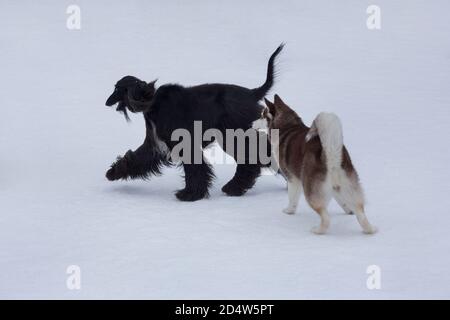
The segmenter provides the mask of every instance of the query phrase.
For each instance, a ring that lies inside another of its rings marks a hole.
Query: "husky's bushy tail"
[[[315,119],[311,128],[306,137],[307,142],[315,136],[319,136],[326,160],[327,174],[327,179],[324,187],[328,191],[332,193],[332,195],[341,207],[348,213],[354,213],[365,233],[375,233],[377,229],[371,226],[364,213],[364,197],[362,188],[359,182],[358,176],[347,153],[345,161],[349,161],[349,165],[343,166],[344,156],[343,133],[341,121],[335,114],[322,112]]]
[[[327,164],[328,169],[340,168],[342,162],[343,134],[342,125],[340,119],[333,113],[329,113],[321,112],[315,119],[306,139],[309,140],[314,136],[319,135],[321,143],[326,156]]]

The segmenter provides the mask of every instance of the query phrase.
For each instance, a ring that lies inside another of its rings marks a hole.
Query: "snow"
[[[450,216],[449,185],[450,55],[448,1],[375,1],[381,8],[382,30],[367,30],[366,9],[373,1],[360,0],[336,1],[172,1],[158,2],[132,1],[120,3],[80,0],[81,30],[66,29],[66,7],[71,3],[52,1],[2,2],[0,13],[0,85],[1,89],[0,149],[0,298],[57,298],[252,299],[356,298],[361,299],[450,298]],[[321,111],[337,112],[343,123],[345,142],[358,169],[368,199],[367,216],[381,231],[372,237],[362,234],[354,216],[344,215],[335,203],[331,205],[332,223],[328,235],[316,236],[309,230],[320,221],[302,199],[297,215],[289,216],[281,212],[288,202],[283,178],[265,175],[246,196],[229,198],[219,191],[234,173],[234,165],[216,165],[216,180],[209,199],[191,203],[178,202],[172,193],[184,185],[176,167],[149,181],[108,182],[103,175],[116,156],[140,145],[144,136],[144,123],[138,115],[128,125],[119,114],[103,105],[116,80],[129,73],[150,81],[158,77],[158,83],[176,82],[187,85],[209,82],[223,82],[255,87],[263,83],[268,56],[282,40],[288,44],[280,57],[278,82],[273,89],[309,123]],[[66,268],[73,264],[81,267],[81,290],[68,290]],[[368,290],[366,268],[377,264],[381,271],[381,290]]]

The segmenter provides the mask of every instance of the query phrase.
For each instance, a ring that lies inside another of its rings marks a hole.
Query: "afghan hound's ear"
[[[143,98],[146,100],[151,100],[153,97],[156,91],[155,84],[157,80],[156,78],[155,80],[146,84],[143,89]]]
[[[155,83],[157,82],[157,79],[154,79],[156,80],[146,83],[146,87],[148,90],[153,89],[154,91],[155,87]]]

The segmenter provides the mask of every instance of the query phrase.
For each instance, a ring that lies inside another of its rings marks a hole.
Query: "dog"
[[[238,130],[251,130],[252,122],[259,118],[264,107],[258,102],[266,95],[273,85],[274,81],[274,67],[275,59],[285,46],[281,44],[273,53],[268,62],[266,79],[263,85],[255,89],[251,89],[231,84],[206,84],[190,87],[186,87],[176,84],[168,84],[155,88],[155,81],[148,83],[132,76],[126,76],[116,83],[114,91],[106,101],[107,106],[118,104],[116,110],[122,112],[128,121],[127,110],[134,113],[143,113],[146,125],[146,137],[143,144],[134,151],[129,150],[123,157],[119,157],[111,166],[106,175],[107,179],[111,181],[122,179],[148,178],[153,175],[161,174],[162,168],[173,164],[168,155],[180,141],[172,141],[172,133],[178,129],[186,129],[193,137],[194,121],[201,121],[202,127],[202,134],[209,129],[216,129],[226,137],[225,131],[229,129]],[[195,201],[208,196],[214,174],[211,165],[205,161],[202,150],[215,140],[192,144],[193,153],[200,153],[201,162],[187,161],[181,163],[184,170],[185,188],[176,192],[176,197],[183,201]],[[223,192],[230,196],[241,196],[254,185],[262,167],[267,165],[258,160],[256,164],[245,161],[237,164],[237,168],[233,178],[222,188]],[[224,139],[220,144],[223,150],[235,158],[240,156],[236,147],[230,150],[226,147],[228,142]],[[245,158],[248,158],[248,150],[259,146],[251,145],[246,139],[245,146]],[[268,153],[270,157],[270,143]]]
[[[314,120],[311,128],[305,125],[302,120],[289,106],[285,104],[279,96],[275,95],[273,103],[265,99],[266,107],[262,113],[261,118],[266,121],[272,144],[272,150],[277,153],[278,164],[288,180],[288,193],[289,203],[287,208],[282,211],[288,214],[294,214],[300,197],[303,192],[308,203],[319,215],[321,219],[320,225],[311,229],[315,234],[325,234],[330,223],[327,207],[333,197],[346,213],[355,215],[364,232],[368,234],[376,233],[376,228],[370,224],[364,212],[364,200],[363,191],[359,181],[358,175],[353,165],[349,154],[343,143],[343,133],[340,119],[334,113],[320,113]],[[276,138],[273,130],[278,130]]]

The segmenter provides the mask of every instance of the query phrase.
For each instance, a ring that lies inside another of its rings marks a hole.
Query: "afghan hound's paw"
[[[121,179],[126,179],[127,176],[126,175],[123,170],[124,169],[119,166],[112,166],[106,173],[106,178],[110,181],[115,181]]]
[[[107,171],[105,175],[108,180],[110,181],[114,181],[119,179],[120,178],[116,173],[114,167],[111,168]]]
[[[246,193],[246,189],[244,189],[236,183],[232,181],[231,181],[222,187],[222,191],[229,196],[241,196]]]
[[[201,192],[197,190],[186,189],[186,188],[176,192],[176,197],[181,201],[188,201],[190,202],[199,200],[204,198],[208,196],[208,193],[206,192]]]
[[[113,181],[121,179],[126,179],[127,175],[127,169],[126,160],[123,158],[119,158],[116,162],[112,164],[110,169],[106,172],[106,177],[109,181]]]
[[[296,208],[297,207],[288,207],[282,210],[282,211],[287,214],[291,215],[295,214]]]

